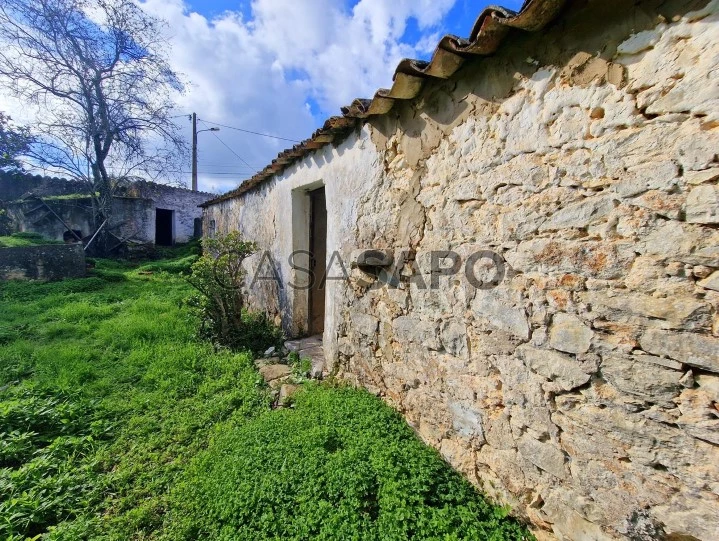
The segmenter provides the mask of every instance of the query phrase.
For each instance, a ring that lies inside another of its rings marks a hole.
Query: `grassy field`
[[[59,241],[49,240],[44,238],[40,235],[35,233],[16,233],[6,236],[0,236],[0,248],[7,247],[15,247],[30,246],[50,244],[63,244]]]
[[[196,336],[197,322],[183,301],[193,292],[179,274],[196,258],[189,250],[167,254],[169,259],[135,266],[107,261],[97,262],[96,277],[47,284],[12,282],[0,286],[0,539],[188,539],[360,539],[527,539],[530,535],[501,509],[493,507],[416,438],[403,419],[366,392],[328,384],[310,386],[298,396],[295,409],[271,411],[269,395],[248,354],[218,350]]]

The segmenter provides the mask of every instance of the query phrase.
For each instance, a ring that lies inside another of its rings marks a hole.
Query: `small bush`
[[[191,273],[187,280],[197,289],[198,294],[189,301],[190,306],[194,307],[199,314],[201,322],[201,335],[223,346],[238,350],[245,349],[255,352],[260,352],[271,346],[280,344],[281,332],[262,314],[249,313],[245,308],[245,301],[243,289],[246,271],[242,267],[243,261],[258,249],[255,244],[243,240],[238,232],[232,232],[225,236],[203,239],[203,254],[191,267]]]

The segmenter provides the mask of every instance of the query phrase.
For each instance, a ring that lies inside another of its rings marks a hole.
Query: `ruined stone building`
[[[576,0],[529,0],[518,14],[492,7],[480,15],[469,38],[443,37],[430,62],[406,60],[398,65],[392,88],[351,104],[304,142],[280,154],[267,168],[232,192],[205,203],[203,225],[209,235],[238,230],[261,247],[247,270],[251,305],[268,311],[293,335],[323,333],[327,371],[374,391],[400,411],[423,439],[484,492],[530,522],[539,539],[719,539],[719,0]],[[328,266],[325,288],[310,284],[308,269],[319,271]]]
[[[95,224],[91,198],[87,195],[83,183],[54,178],[45,178],[19,174],[1,174],[0,179],[0,200],[8,215],[13,230],[38,233],[51,240],[70,240],[80,238],[89,240],[100,224]],[[117,237],[143,244],[171,245],[186,242],[201,235],[202,210],[199,206],[216,195],[145,181],[136,181],[118,190],[113,200],[113,211],[112,222],[109,226]]]

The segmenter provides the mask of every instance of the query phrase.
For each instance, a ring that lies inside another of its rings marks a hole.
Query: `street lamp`
[[[197,166],[197,134],[206,131],[219,132],[221,128],[215,127],[198,131],[197,128],[197,117],[196,113],[192,113],[192,127],[193,131],[192,144],[192,191],[198,191]]]

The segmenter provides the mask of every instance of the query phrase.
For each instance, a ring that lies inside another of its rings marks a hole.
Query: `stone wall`
[[[325,147],[256,190],[206,209],[205,227],[221,231],[238,229],[274,254],[284,288],[265,282],[250,291],[254,304],[279,316],[289,330],[301,331],[306,322],[306,297],[286,285],[296,276],[286,257],[303,243],[302,190],[325,184],[328,208],[328,258],[335,249],[349,266],[354,249],[371,248],[417,253],[398,286],[371,287],[375,277],[353,268],[349,280],[331,281],[327,293],[325,340],[328,369],[381,395],[404,414],[420,435],[482,490],[532,522],[539,538],[584,539],[632,538],[719,539],[719,63],[719,1],[628,2],[596,0],[574,4],[552,28],[540,34],[514,34],[494,57],[469,63],[452,79],[428,84],[419,98],[372,120],[336,148]],[[452,250],[464,258],[480,249],[496,251],[508,264],[498,287],[477,290],[462,273],[439,277],[439,288],[421,287],[431,282],[431,252]]]
[[[198,206],[213,198],[214,194],[203,192],[194,192],[188,189],[148,182],[139,181],[132,184],[128,191],[128,195],[154,200],[154,207],[174,211],[175,242],[186,243],[194,236],[195,219],[202,219],[202,209]],[[153,216],[150,236],[154,243],[154,216]]]
[[[112,232],[121,238],[129,238],[137,242],[155,243],[156,208],[174,210],[174,242],[187,243],[194,235],[194,221],[202,218],[202,209],[198,206],[211,198],[212,194],[141,181],[132,184],[123,194],[113,197],[113,216],[110,225]],[[49,239],[62,240],[66,230],[62,223],[43,209],[33,212],[40,205],[36,200],[7,202],[8,213],[18,231],[29,231],[38,233]],[[58,197],[47,197],[43,199],[73,230],[81,231],[82,237],[88,237],[96,230],[92,220],[92,203],[91,198],[65,195]]]
[[[142,242],[154,243],[155,229],[155,206],[152,200],[139,198],[115,197],[113,201],[113,218],[110,224],[112,232],[122,238],[130,238]],[[62,222],[45,209],[35,200],[29,200],[25,202],[12,202],[7,205],[8,212],[17,231],[37,233],[48,239],[62,241],[67,230]],[[81,237],[89,239],[96,227],[92,218],[92,199],[72,197],[70,198],[45,198],[45,203],[72,229],[80,232]]]
[[[82,192],[85,188],[84,183],[77,181],[70,181],[62,178],[37,175],[16,171],[0,171],[0,201],[14,201],[29,193],[42,196],[51,196],[68,195]]]
[[[51,245],[5,248],[0,248],[0,280],[58,280],[66,278],[79,278],[85,276],[86,269],[85,254],[82,246],[78,244],[71,245]]]

